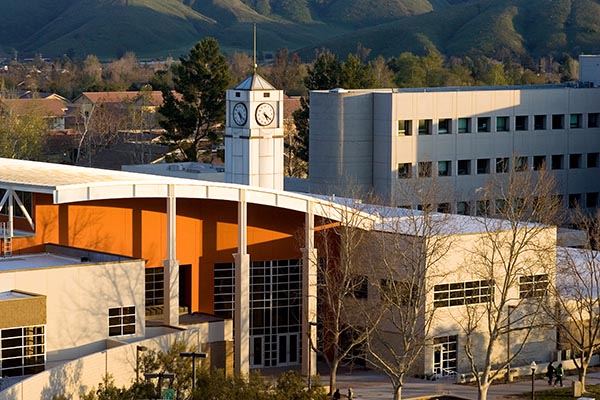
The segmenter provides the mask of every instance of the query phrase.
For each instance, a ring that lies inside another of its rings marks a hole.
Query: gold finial
[[[254,28],[254,34],[253,53],[253,69],[255,73],[257,69],[256,52],[256,23],[253,24]]]

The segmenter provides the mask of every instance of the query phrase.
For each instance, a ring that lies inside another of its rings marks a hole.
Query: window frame
[[[487,133],[491,132],[491,118],[489,117],[484,116],[482,117],[477,117],[477,133]]]
[[[136,322],[137,318],[135,305],[111,307],[108,310],[108,337],[121,336],[131,336],[136,334],[137,327]],[[131,321],[132,317],[134,321]]]
[[[524,275],[519,277],[519,298],[522,299],[539,298],[543,298],[547,295],[547,291],[549,286],[548,274],[536,274],[534,275]]]
[[[510,131],[510,118],[507,116],[497,116],[496,119],[496,132],[506,132]],[[499,122],[503,121],[502,122],[502,123]]]
[[[410,163],[398,163],[397,175],[398,179],[411,179],[412,177],[412,164]]]

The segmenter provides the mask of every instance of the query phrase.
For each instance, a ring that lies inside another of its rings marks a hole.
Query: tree
[[[574,218],[575,225],[587,234],[581,248],[565,248],[559,253],[557,261],[557,280],[552,290],[557,304],[549,304],[548,313],[559,329],[560,345],[572,349],[572,355],[584,392],[587,371],[593,356],[600,350],[600,254],[595,248],[600,240],[600,212],[591,215],[581,210],[576,210]]]
[[[414,180],[402,188],[398,195],[415,199],[422,206],[420,211],[413,208],[399,210],[395,207],[379,208],[382,220],[380,231],[371,233],[366,251],[367,257],[362,262],[369,272],[371,283],[379,295],[371,296],[372,303],[359,318],[370,327],[367,331],[368,361],[373,367],[381,371],[389,378],[394,390],[394,400],[401,399],[404,379],[424,356],[424,350],[431,345],[431,329],[436,317],[436,308],[431,305],[434,288],[431,282],[443,279],[447,273],[446,258],[455,241],[455,236],[448,233],[458,226],[458,221],[448,214],[436,213],[433,205],[441,198],[448,196],[450,192],[437,181],[423,178]]]
[[[0,104],[0,157],[30,160],[41,160],[43,156],[43,150],[48,134],[48,124],[43,115],[42,107],[39,103],[37,108],[35,107],[20,115],[6,102]]]
[[[290,60],[289,50],[287,49],[282,50],[278,49],[275,53],[275,58],[268,75],[269,80],[271,84],[289,94],[292,90],[299,94],[302,81],[303,70],[300,63],[300,59],[297,53],[293,53]]]
[[[371,88],[375,83],[372,76],[370,65],[362,62],[358,56],[350,54],[345,62],[341,63],[340,70],[340,86],[350,89],[356,89]]]
[[[317,266],[317,290],[318,322],[320,338],[319,345],[311,342],[312,349],[323,357],[328,366],[330,373],[329,389],[332,394],[337,386],[337,372],[341,362],[361,355],[360,349],[367,339],[369,326],[363,325],[359,328],[352,317],[357,314],[362,304],[360,299],[364,298],[368,283],[361,260],[365,259],[363,252],[363,243],[369,239],[366,228],[373,222],[364,211],[364,206],[351,199],[341,200],[341,219],[337,222],[323,220],[321,225],[328,228],[318,230],[315,237],[319,259],[314,261]]]
[[[159,123],[166,131],[165,139],[174,144],[179,148],[186,159],[196,161],[200,159],[203,153],[222,141],[222,130],[225,122],[226,106],[226,99],[225,92],[229,85],[231,80],[229,69],[226,59],[220,52],[218,42],[213,38],[208,37],[197,43],[190,51],[188,57],[181,57],[179,63],[172,66],[175,93],[167,90],[163,91],[164,104],[158,110],[166,118]]]
[[[531,339],[551,341],[552,329],[542,310],[548,300],[547,289],[554,276],[556,245],[556,228],[551,225],[558,220],[560,208],[558,200],[554,193],[554,181],[545,170],[518,172],[520,163],[516,161],[508,174],[498,174],[480,190],[481,197],[478,202],[479,217],[475,219],[483,233],[477,241],[464,245],[467,252],[464,267],[475,271],[479,282],[484,282],[486,288],[485,297],[464,306],[461,313],[456,317],[465,338],[464,349],[473,376],[478,388],[478,399],[485,400],[490,384],[501,376],[510,376],[510,365],[517,360]]]

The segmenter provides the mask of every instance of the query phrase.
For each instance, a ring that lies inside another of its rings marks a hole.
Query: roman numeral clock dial
[[[275,111],[272,105],[265,103],[260,103],[256,109],[255,117],[257,123],[261,126],[266,126],[270,125],[273,121],[275,117]]]

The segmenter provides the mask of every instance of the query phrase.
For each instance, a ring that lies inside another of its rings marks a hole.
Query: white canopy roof
[[[0,189],[9,189],[52,194],[55,204],[111,199],[142,198],[169,198],[169,187],[176,198],[189,198],[231,201],[245,201],[249,203],[283,208],[306,213],[311,211],[315,214],[340,221],[341,212],[348,207],[327,200],[303,195],[291,192],[279,191],[257,187],[135,173],[30,161],[0,158]],[[366,228],[377,220],[377,216],[364,213],[361,224]]]

